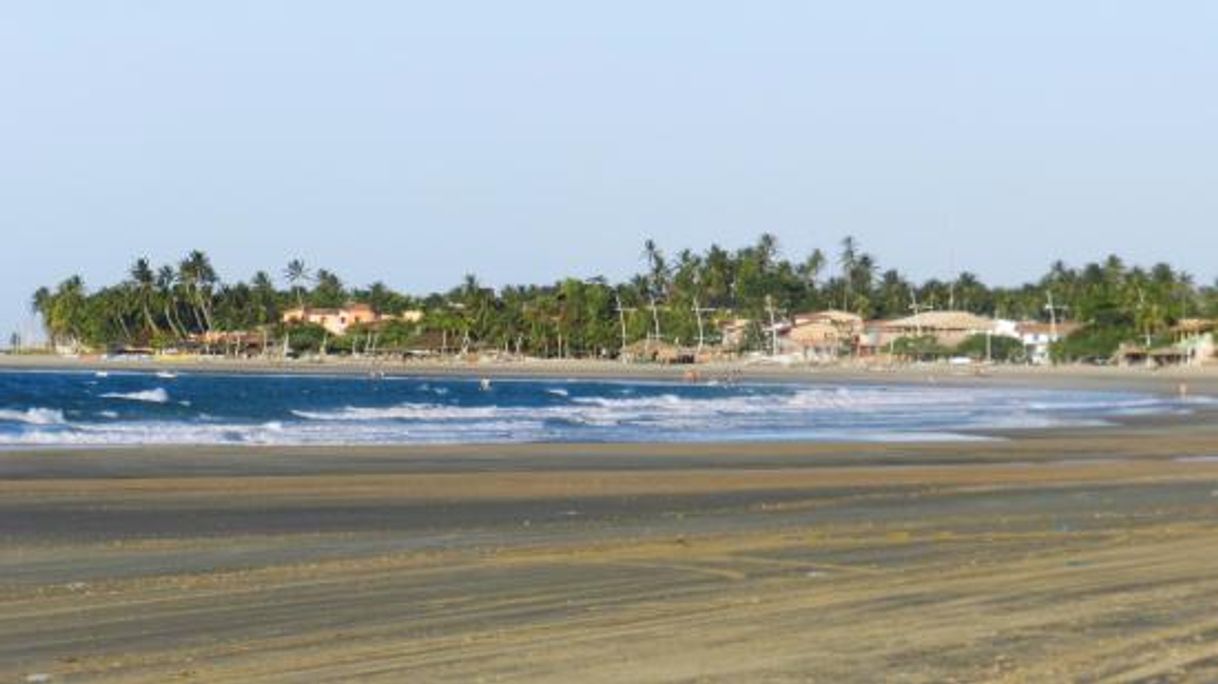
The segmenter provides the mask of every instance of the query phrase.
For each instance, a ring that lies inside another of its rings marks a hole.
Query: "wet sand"
[[[164,682],[361,681],[909,681],[1214,681],[1218,675],[1218,425],[1209,414],[1138,419],[1120,427],[1019,433],[1003,441],[933,444],[532,445],[413,448],[184,448],[0,452],[0,680]]]

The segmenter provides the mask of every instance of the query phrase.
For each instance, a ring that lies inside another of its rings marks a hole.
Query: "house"
[[[1210,363],[1214,361],[1215,353],[1214,333],[1216,325],[1215,321],[1206,319],[1180,319],[1171,330],[1175,341],[1173,347],[1180,349],[1183,353],[1183,363],[1192,364]]]
[[[660,340],[638,340],[628,345],[622,349],[622,357],[624,361],[635,362],[670,364],[686,364],[696,362],[696,354],[694,350]]]
[[[721,340],[721,345],[724,349],[733,350],[738,350],[744,347],[747,340],[749,326],[753,323],[750,319],[737,318],[725,320],[718,323],[718,327]]]
[[[1080,327],[1077,323],[1070,322],[1046,323],[1038,321],[1021,321],[1015,324],[1015,334],[1024,346],[1029,363],[1040,365],[1046,364],[1051,360],[1050,353],[1051,345],[1071,334]]]
[[[798,326],[808,323],[817,323],[826,324],[834,327],[846,337],[851,337],[862,333],[864,326],[864,319],[859,315],[844,311],[833,309],[821,311],[797,314],[792,318],[794,325]]]
[[[786,348],[794,347],[806,360],[829,361],[836,359],[842,346],[853,341],[853,337],[846,335],[836,326],[828,322],[820,321],[807,321],[793,326],[785,333]]]
[[[902,337],[913,337],[932,336],[940,346],[954,347],[970,337],[979,334],[994,334],[997,330],[996,322],[992,319],[983,317],[964,311],[925,311],[912,316],[884,322],[878,326],[878,339],[872,341],[875,346],[881,347]]]
[[[296,308],[285,311],[282,315],[282,323],[307,323],[319,325],[326,329],[330,334],[338,336],[345,334],[349,327],[357,325],[364,325],[377,322],[382,320],[382,316],[373,310],[369,305],[360,303],[352,303],[340,308]]]
[[[263,353],[269,344],[269,331],[265,329],[259,330],[213,331],[191,335],[186,346],[194,349],[206,351],[213,354],[221,354],[235,356],[249,356]]]
[[[1114,353],[1112,359],[1118,365],[1123,367],[1142,366],[1149,366],[1153,365],[1153,358],[1150,354],[1150,350],[1142,346],[1130,343],[1122,343]]]

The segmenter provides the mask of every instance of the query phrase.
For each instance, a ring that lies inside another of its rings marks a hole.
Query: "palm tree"
[[[767,271],[773,266],[778,254],[778,244],[777,237],[771,233],[765,232],[760,235],[755,249],[758,261],[762,268],[763,272]]]
[[[314,289],[310,297],[310,305],[325,308],[335,308],[343,306],[346,302],[346,290],[340,278],[331,271],[324,269],[319,269],[314,276]]]
[[[849,302],[853,294],[853,278],[857,264],[858,255],[856,240],[851,236],[846,236],[841,243],[841,253],[839,261],[844,287],[842,310],[850,310]]]
[[[284,276],[287,280],[290,287],[296,294],[298,307],[304,309],[304,285],[312,280],[311,273],[303,260],[297,258],[290,261],[284,271]]]
[[[178,340],[186,338],[185,327],[177,316],[178,303],[177,273],[171,265],[164,265],[158,270],[156,278],[156,285],[166,321],[174,335]]]
[[[54,297],[49,288],[45,286],[41,286],[31,296],[30,307],[31,311],[39,316],[47,333],[49,343],[53,347],[57,342],[55,332],[52,328],[51,323],[51,313],[54,302]]]
[[[985,311],[989,292],[976,275],[968,271],[962,271],[954,283],[954,291],[959,293],[960,305],[960,310],[979,312]]]
[[[713,243],[707,251],[703,261],[703,275],[701,280],[709,305],[723,307],[730,304],[731,291],[735,268],[730,253]]]
[[[121,334],[120,340],[129,346],[135,339],[128,321],[138,309],[138,301],[134,290],[129,283],[122,283],[117,286],[104,288],[88,300],[90,305],[90,332],[96,333],[111,324],[111,329]],[[114,341],[114,334],[105,334],[103,339],[92,340],[104,343]]]
[[[265,325],[278,321],[278,314],[277,293],[271,278],[265,271],[258,271],[251,280],[251,294],[252,304],[257,309],[254,313],[256,324]]]
[[[805,260],[801,263],[797,269],[798,274],[803,278],[808,288],[814,290],[820,274],[824,267],[826,262],[826,258],[823,252],[818,248],[813,250]]]
[[[160,335],[160,329],[152,312],[152,305],[156,295],[156,277],[147,258],[142,257],[137,259],[129,270],[136,300],[143,315],[145,325],[152,336]]]
[[[178,270],[179,280],[185,287],[194,312],[196,322],[203,332],[209,332],[213,327],[211,309],[212,289],[217,281],[217,276],[206,254],[198,250],[193,250],[180,262]]]
[[[392,299],[392,292],[382,281],[375,281],[369,288],[366,296],[368,304],[376,314],[380,315],[385,313],[389,310],[389,306]]]
[[[88,302],[82,278],[78,275],[73,275],[59,284],[55,291],[49,298],[50,310],[44,320],[51,338],[58,341],[66,340],[72,346],[78,345],[82,340],[86,322]]]
[[[658,316],[657,297],[662,296],[667,283],[667,268],[662,253],[653,239],[649,238],[644,242],[644,255],[648,263],[650,271],[650,281],[648,291],[648,295],[654,328],[654,339],[659,340],[661,336],[660,322]]]

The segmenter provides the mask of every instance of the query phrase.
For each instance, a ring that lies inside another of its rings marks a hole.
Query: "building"
[[[720,345],[726,350],[738,350],[744,347],[748,337],[748,329],[754,323],[749,319],[738,318],[736,319],[730,319],[719,322],[717,326],[719,331],[721,340]]]
[[[1215,346],[1213,333],[1216,326],[1215,321],[1200,319],[1181,319],[1171,329],[1174,341],[1170,344],[1158,347],[1141,346],[1133,344],[1122,344],[1114,355],[1114,360],[1118,365],[1155,367],[1174,365],[1200,365],[1214,362]]]
[[[795,326],[811,323],[827,324],[838,330],[845,339],[861,334],[864,328],[864,319],[859,315],[844,311],[833,309],[821,311],[797,314],[792,319]]]
[[[1215,321],[1206,319],[1181,319],[1173,326],[1172,331],[1175,342],[1173,346],[1183,351],[1183,363],[1194,364],[1212,363],[1215,359],[1215,349],[1214,332],[1216,325]]]
[[[797,314],[792,317],[792,326],[786,333],[787,337],[804,357],[825,360],[836,358],[843,349],[856,350],[865,331],[865,322],[861,316],[845,311],[831,309],[820,311]]]
[[[929,336],[934,338],[937,343],[945,347],[955,347],[973,335],[984,334],[995,334],[998,330],[996,322],[992,319],[983,317],[964,311],[925,311],[909,317],[878,323],[878,339],[871,340],[873,346],[882,347],[902,337],[916,337]]]
[[[1036,321],[1020,321],[1015,326],[1015,334],[1023,345],[1029,363],[1039,365],[1048,364],[1051,360],[1050,350],[1052,344],[1069,335],[1079,328],[1079,324],[1071,322],[1047,323]]]
[[[293,308],[282,313],[282,321],[286,323],[306,323],[319,325],[326,329],[329,333],[337,336],[345,334],[348,328],[352,326],[377,322],[382,318],[368,305],[355,303],[339,308]]]
[[[633,362],[672,364],[687,364],[697,362],[695,350],[661,340],[638,340],[628,345],[622,349],[622,360]]]
[[[265,328],[256,330],[220,331],[211,331],[191,335],[185,346],[214,354],[220,354],[232,356],[251,356],[263,353],[270,343],[269,331]]]
[[[786,332],[784,348],[793,348],[799,352],[805,360],[830,361],[837,359],[841,349],[853,342],[853,336],[846,335],[836,326],[828,322],[820,321],[806,321],[795,325]]]

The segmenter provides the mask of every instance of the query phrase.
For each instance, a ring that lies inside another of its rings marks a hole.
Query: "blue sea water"
[[[1187,411],[1186,402],[1140,394],[1000,388],[969,388],[915,385],[773,383],[713,384],[579,380],[496,380],[486,389],[477,378],[437,378],[181,373],[0,372],[0,445],[241,444],[393,444],[644,441],[819,440],[875,441],[968,438],[974,430],[1097,424],[1121,414]]]

